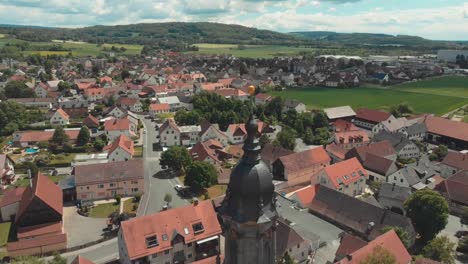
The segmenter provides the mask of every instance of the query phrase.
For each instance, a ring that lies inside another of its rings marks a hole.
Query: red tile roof
[[[281,157],[279,159],[282,163],[285,169],[287,169],[288,173],[292,173],[308,168],[317,164],[326,163],[328,164],[331,160],[327,153],[321,146],[317,148],[312,149],[302,152],[296,153]]]
[[[468,154],[465,154],[457,152],[448,152],[448,153],[445,157],[441,163],[446,165],[452,167],[464,170],[468,170]]]
[[[367,132],[362,130],[359,130],[355,131],[335,132],[335,143],[338,144],[347,144],[355,142],[365,143],[369,143],[369,138]]]
[[[355,131],[361,130],[359,128],[352,123],[346,120],[340,119],[337,120],[333,122],[333,124],[334,127],[336,132]]]
[[[450,200],[456,201],[463,204],[468,205],[468,171],[460,171],[442,182],[436,185],[435,190],[436,190],[447,195]]]
[[[93,115],[89,114],[82,122],[82,124],[87,126],[90,127],[95,127],[99,126],[99,120],[95,117]]]
[[[373,253],[374,249],[379,246],[389,251],[396,259],[396,263],[401,264],[407,264],[411,263],[412,258],[397,235],[393,229],[379,236],[375,239],[363,247],[350,254],[350,258],[346,257],[340,261],[335,263],[342,264],[359,264],[366,259],[366,257]]]
[[[61,108],[58,108],[56,112],[62,116],[62,118],[66,119],[64,120],[69,120],[70,118],[68,114]]]
[[[27,189],[23,187],[19,187],[14,189],[9,189],[5,190],[1,201],[0,202],[0,208],[20,201],[24,192]]]
[[[164,211],[154,214],[136,218],[122,223],[121,229],[130,260],[136,259],[166,250],[172,248],[171,241],[174,235],[178,234],[184,237],[185,244],[197,241],[221,234],[221,228],[211,200],[198,202],[198,205],[190,205]],[[159,244],[155,247],[147,248],[145,238],[155,235]],[[193,225],[201,222],[204,232],[194,233]],[[167,240],[162,237],[167,235]]]
[[[431,133],[440,135],[468,142],[468,123],[454,121],[439,117],[431,116],[427,116],[425,120],[426,127],[428,132]]]
[[[116,119],[106,120],[104,124],[105,131],[124,130],[129,130],[130,128],[130,122],[128,118],[127,117],[120,119]]]
[[[29,131],[21,132],[20,142],[33,142],[48,141],[52,138],[54,131],[50,130],[52,131]],[[78,138],[79,130],[65,130],[65,134],[69,137],[70,140],[75,140]]]
[[[149,108],[151,109],[149,110],[156,111],[169,111],[170,109],[169,104],[165,103],[161,103],[163,104],[150,104]]]
[[[383,141],[377,142],[376,142],[368,144],[368,145],[357,147],[351,150],[346,154],[346,158],[355,157],[359,158],[359,160],[364,161],[365,161],[367,153],[370,153],[381,157],[385,157],[397,154],[394,148],[390,142],[386,140]]]
[[[93,264],[95,263],[91,261],[79,255],[80,256],[78,256],[73,260],[71,264]]]
[[[51,245],[62,244],[67,242],[67,238],[66,234],[58,234],[56,235],[36,238],[34,239],[28,239],[20,241],[15,242],[11,242],[7,244],[7,251],[9,252],[21,250],[25,250],[40,247],[45,247]]]
[[[131,159],[133,160],[126,161],[103,163],[83,165],[79,165],[74,168],[75,182],[76,186],[88,185],[127,180],[133,180],[131,179],[139,180],[144,178],[144,168],[142,159]]]
[[[326,174],[333,185],[337,188],[341,188],[341,183],[345,185],[349,185],[354,182],[359,181],[362,176],[366,178],[368,177],[368,173],[362,166],[360,162],[356,158],[352,158],[329,166],[323,169]]]
[[[115,151],[119,147],[128,153],[133,156],[134,154],[134,142],[126,136],[124,135],[119,135],[113,142],[113,143],[107,146],[106,146],[105,150],[109,150],[108,151],[109,154]]]
[[[345,156],[348,151],[348,150],[333,143],[326,146],[326,151],[332,155],[340,159],[340,160],[344,160],[345,158]]]
[[[18,210],[15,221],[18,222],[26,211],[35,197],[39,198],[41,200],[51,208],[61,215],[63,214],[63,197],[62,190],[53,182],[47,177],[39,173],[32,180],[32,187],[30,186],[24,191]]]
[[[356,113],[356,118],[359,119],[374,123],[379,123],[386,120],[391,117],[391,113],[390,113],[383,111],[376,110],[370,109],[358,109]]]
[[[243,124],[230,124],[228,127],[226,132],[233,135],[236,135],[236,133],[240,133],[242,135],[246,135],[247,133],[247,132],[245,128],[245,124],[241,123]],[[258,121],[258,133],[262,133],[265,129],[269,127],[270,126],[266,123],[261,121]]]
[[[335,254],[337,257],[341,257],[346,256],[358,250],[367,245],[367,242],[366,242],[359,238],[355,236],[345,233],[341,239],[341,242],[339,247]]]
[[[267,102],[267,101],[271,101],[273,98],[272,96],[264,93],[258,93],[255,97],[257,98],[255,99],[261,100]]]
[[[112,78],[107,76],[102,77],[100,78],[100,82],[101,84],[106,83],[112,83]]]
[[[194,159],[200,161],[205,161],[206,157],[210,157],[214,162],[219,163],[220,161],[217,156],[216,149],[221,150],[219,149],[223,149],[223,145],[218,141],[213,139],[207,141],[198,143],[195,145],[193,147],[189,152],[193,158]]]
[[[134,98],[124,97],[120,97],[118,100],[119,104],[129,106],[137,104],[139,101],[138,99]]]
[[[22,228],[18,228],[17,234],[17,238],[20,240],[26,238],[36,237],[41,236],[62,233],[63,222],[56,222],[54,223],[50,223],[33,226],[24,227]]]
[[[319,187],[319,185],[317,184],[315,185],[310,185],[301,189],[297,190],[293,192],[293,195],[295,195],[303,207],[307,207],[312,202]]]
[[[224,88],[216,90],[214,92],[219,95],[225,97],[234,97],[247,96],[247,94],[241,90],[232,88]]]

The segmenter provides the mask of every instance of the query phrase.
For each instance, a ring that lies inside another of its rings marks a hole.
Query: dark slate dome
[[[261,160],[260,155],[261,149],[258,138],[258,125],[257,120],[251,117],[245,125],[248,135],[243,147],[244,155],[241,160],[233,170],[230,176],[230,180],[225,199],[221,208],[221,213],[230,217],[237,222],[241,223],[246,222],[259,222],[261,217],[271,218],[276,215],[274,196],[273,176],[266,164]]]

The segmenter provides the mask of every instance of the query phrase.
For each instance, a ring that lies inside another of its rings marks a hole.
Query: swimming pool
[[[39,149],[29,148],[28,148],[24,151],[29,154],[34,154],[39,152]]]

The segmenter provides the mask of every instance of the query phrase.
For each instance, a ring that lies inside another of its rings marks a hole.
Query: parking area
[[[92,218],[82,216],[77,213],[77,208],[74,206],[67,206],[63,208],[63,215],[65,232],[67,233],[68,247],[73,247],[96,241],[103,238],[105,232],[106,224],[106,219]]]

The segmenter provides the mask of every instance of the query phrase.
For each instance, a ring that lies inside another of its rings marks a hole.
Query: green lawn
[[[105,218],[109,217],[109,215],[116,211],[119,211],[120,206],[118,204],[112,203],[107,203],[105,204],[100,204],[92,208],[90,213],[89,216],[89,217],[100,218]]]
[[[5,223],[0,223],[0,247],[3,246],[5,246],[7,244],[9,237],[11,225],[11,222],[3,222]]]
[[[289,89],[285,91],[277,92],[271,92],[272,95],[279,96],[300,101],[307,105],[309,109],[316,108],[325,108],[345,105],[349,105],[355,109],[366,107],[367,108],[388,110],[390,106],[403,102],[407,102],[417,113],[432,113],[441,115],[456,109],[468,103],[468,99],[450,96],[446,96],[400,91],[400,90],[365,88],[339,89],[310,87],[301,89]]]
[[[136,212],[138,208],[139,203],[138,202],[134,202],[133,197],[132,199],[128,199],[125,201],[124,202],[123,207],[123,211],[127,213],[136,213]],[[133,206],[137,205],[136,206],[136,207]],[[134,209],[135,207],[135,211]]]
[[[192,53],[203,54],[214,54],[218,55],[225,54],[232,55],[238,57],[261,58],[271,58],[276,56],[287,55],[296,55],[302,52],[313,52],[317,50],[313,48],[299,47],[276,46],[272,45],[244,45],[245,49],[239,49],[237,44],[209,44],[204,43],[200,44],[195,44],[200,50]]]
[[[67,153],[65,154],[58,154],[53,156],[48,165],[49,166],[54,167],[58,165],[72,164],[71,163],[77,154],[75,153]]]
[[[416,82],[407,83],[391,87],[394,90],[399,90],[403,91],[423,93],[439,95],[455,96],[460,97],[468,98],[468,77],[458,76],[447,76],[443,77],[437,78],[430,80],[424,80]]]
[[[81,57],[84,56],[97,56],[105,53],[104,48],[110,49],[113,45],[117,48],[125,47],[123,48],[127,49],[123,52],[116,53],[116,55],[137,55],[141,54],[143,47],[142,45],[135,45],[113,44],[104,44],[98,47],[96,44],[81,42],[72,42],[55,41],[51,42],[29,42],[29,46],[27,50],[20,52],[24,55],[38,54],[42,56],[53,55],[67,55],[71,52],[73,56]],[[0,48],[9,43],[24,43],[25,41],[20,40],[16,39],[2,38],[0,36]],[[61,46],[66,49],[71,51],[44,51],[44,48],[50,47],[55,46]],[[39,51],[39,47],[41,48]]]
[[[141,157],[143,157],[143,146],[138,146],[134,147],[134,158]]]

